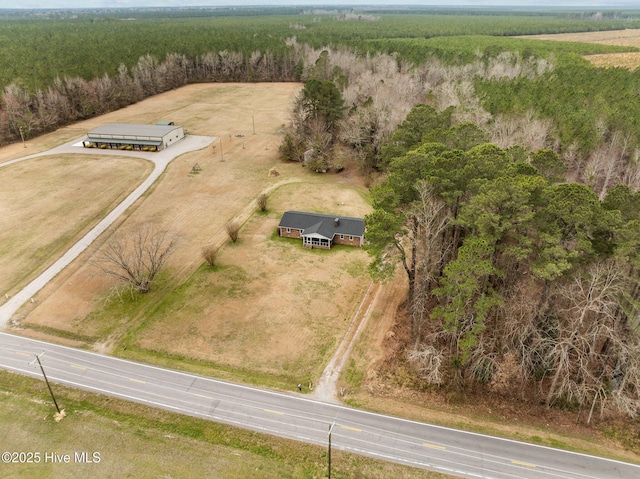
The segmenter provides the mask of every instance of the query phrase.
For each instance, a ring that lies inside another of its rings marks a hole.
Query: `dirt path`
[[[326,402],[338,402],[336,395],[336,384],[357,339],[360,333],[365,326],[370,315],[372,307],[376,302],[381,288],[380,284],[371,282],[363,297],[340,344],[321,375],[314,391],[315,398]]]

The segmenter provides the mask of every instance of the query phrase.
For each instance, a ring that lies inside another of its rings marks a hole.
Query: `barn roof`
[[[365,226],[363,219],[359,218],[294,211],[288,211],[284,213],[278,227],[292,228],[302,230],[301,236],[312,235],[319,235],[328,239],[332,239],[335,234],[339,234],[351,236],[364,236]]]
[[[146,124],[106,124],[98,127],[88,132],[88,138],[117,139],[124,139],[127,137],[135,137],[135,139],[152,139],[161,138],[174,130],[182,128],[181,126],[172,125]]]

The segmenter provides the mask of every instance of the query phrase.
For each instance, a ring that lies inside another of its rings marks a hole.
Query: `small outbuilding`
[[[363,219],[359,218],[330,215],[293,211],[286,211],[283,216],[278,226],[279,237],[302,238],[304,247],[309,248],[315,248],[330,249],[333,244],[341,244],[360,247],[364,244],[365,225]]]
[[[82,142],[85,147],[117,149],[125,150],[158,151],[168,147],[180,140],[185,136],[183,127],[175,125],[171,122],[162,122],[162,124],[149,125],[143,124],[110,124],[101,126],[89,132],[86,139]]]

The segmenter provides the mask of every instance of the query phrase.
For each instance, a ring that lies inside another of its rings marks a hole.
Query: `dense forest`
[[[597,45],[542,42],[513,38],[509,35],[635,27],[640,25],[640,18],[632,12],[613,11],[603,16],[595,12],[557,11],[504,12],[481,10],[450,12],[446,10],[393,12],[311,11],[289,8],[258,11],[251,9],[115,9],[99,14],[95,11],[41,11],[19,17],[0,18],[0,86],[4,92],[0,114],[0,144],[34,136],[76,120],[86,118],[119,108],[153,94],[193,82],[226,81],[299,81],[315,59],[305,54],[309,51],[348,49],[362,59],[385,53],[397,60],[399,72],[430,63],[457,66],[489,61],[506,52],[518,52],[525,60],[532,56],[553,61],[587,54],[626,51],[630,48]],[[490,81],[481,88],[492,113],[523,105],[521,101],[503,100],[502,85]],[[529,87],[525,77],[516,87],[523,92]],[[583,63],[581,73],[588,77],[593,72]],[[540,112],[555,117],[557,111]],[[629,118],[639,117],[627,109]],[[544,86],[547,78],[542,78],[538,84]]]
[[[71,18],[57,12],[45,20],[33,17],[0,19],[1,144],[39,135],[70,123],[120,108],[155,94],[195,82],[304,81],[280,150],[283,160],[304,161],[313,170],[327,172],[355,163],[371,186],[374,212],[365,219],[374,276],[385,279],[400,265],[407,275],[409,288],[406,307],[410,333],[405,357],[420,387],[483,388],[496,393],[521,394],[523,399],[588,409],[590,421],[594,413],[640,413],[640,281],[640,71],[591,67],[582,55],[633,50],[621,47],[526,40],[512,35],[640,27],[640,11],[459,11],[319,10],[273,9],[262,12],[182,9],[78,14]]]
[[[600,198],[588,184],[567,181],[568,165],[552,149],[526,150],[517,145],[504,149],[488,142],[476,125],[451,125],[451,117],[426,106],[417,106],[394,134],[390,148],[406,147],[405,153],[390,160],[384,181],[372,189],[374,212],[367,217],[368,249],[375,259],[372,268],[379,275],[389,274],[399,261],[408,276],[411,343],[407,345],[407,356],[426,384],[462,388],[482,384],[494,393],[517,394],[523,399],[589,409],[587,421],[591,421],[594,409],[602,414],[613,411],[635,416],[640,412],[640,276],[640,192],[619,181]]]

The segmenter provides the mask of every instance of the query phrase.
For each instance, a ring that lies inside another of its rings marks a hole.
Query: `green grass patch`
[[[94,337],[104,340],[114,333],[119,335],[128,336],[134,332],[141,319],[147,316],[149,310],[153,310],[161,305],[164,300],[167,291],[173,287],[171,280],[171,272],[165,268],[157,275],[151,290],[146,293],[141,293],[124,285],[117,286],[103,293],[96,301],[96,306],[90,314],[83,318],[77,319],[74,324],[79,331],[78,335]]]
[[[251,369],[243,369],[230,367],[226,365],[213,362],[194,359],[181,355],[168,353],[164,351],[156,351],[149,349],[143,349],[133,345],[124,345],[114,351],[113,355],[121,358],[187,372],[200,375],[269,388],[283,390],[293,390],[294,385],[300,382],[299,375],[294,372],[285,375],[286,369],[282,369],[281,374],[261,373]]]
[[[360,277],[368,275],[368,265],[365,261],[358,259],[352,261],[346,262],[341,265],[341,268],[345,271],[352,277]],[[348,248],[347,245],[343,247]],[[341,244],[337,246],[342,246]]]
[[[45,334],[79,342],[86,343],[93,343],[97,341],[99,337],[75,333],[70,331],[62,330],[43,325],[26,323],[20,326],[26,329],[41,332],[45,333]]]
[[[361,386],[365,376],[364,370],[357,368],[355,361],[352,357],[349,361],[349,364],[344,374],[344,378],[350,386],[357,388]]]
[[[67,415],[60,423],[53,420],[54,409],[43,381],[0,370],[0,427],[3,432],[3,450],[40,452],[42,459],[45,452],[71,455],[72,463],[2,464],[0,477],[34,479],[56,477],[75,478],[98,477],[104,478],[219,477],[227,479],[264,478],[318,478],[326,476],[326,449],[169,412],[134,403],[53,384],[57,399]],[[345,453],[334,449],[332,453],[332,478],[443,478],[447,476]],[[73,463],[74,452],[98,453],[100,462],[84,464]]]
[[[561,449],[568,449],[568,446],[566,442],[557,439],[550,436],[547,440],[547,444],[552,447],[554,448]]]

